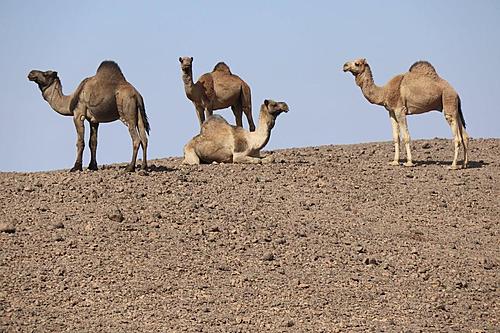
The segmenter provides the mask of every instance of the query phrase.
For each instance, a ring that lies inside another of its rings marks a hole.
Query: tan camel
[[[428,61],[418,61],[411,66],[408,72],[394,77],[383,88],[375,85],[370,67],[365,59],[358,59],[344,64],[343,68],[344,72],[350,71],[355,77],[356,84],[360,87],[365,97],[370,103],[383,106],[388,110],[391,121],[395,151],[394,160],[389,164],[399,165],[400,150],[399,145],[401,128],[407,156],[406,166],[413,166],[410,148],[410,137],[406,119],[406,115],[420,114],[434,110],[442,111],[452,130],[454,138],[454,158],[450,169],[456,169],[460,145],[463,144],[464,152],[463,168],[467,168],[468,158],[467,152],[468,140],[468,135],[465,130],[465,123],[458,94],[447,81],[439,77],[435,69]]]
[[[261,107],[258,126],[255,132],[251,132],[240,127],[228,124],[226,120],[218,115],[210,116],[203,124],[199,135],[196,136],[187,143],[184,148],[184,164],[195,164],[216,162],[231,163],[260,163],[271,162],[271,158],[260,158],[260,151],[268,142],[277,117],[283,112],[288,112],[288,105],[284,102],[277,102],[270,100],[265,100]]]
[[[245,113],[249,124],[250,131],[255,131],[255,125],[252,117],[251,94],[250,87],[237,75],[232,74],[228,66],[224,62],[219,62],[214,68],[212,72],[202,75],[195,84],[193,81],[192,67],[193,57],[180,57],[179,60],[181,64],[182,76],[186,95],[193,103],[196,109],[200,125],[201,126],[205,119],[212,115],[214,110],[224,109],[230,106],[236,119],[236,125],[242,127],[242,114]]]
[[[133,145],[132,159],[126,171],[134,171],[139,146],[142,146],[143,154],[142,169],[147,170],[147,153],[148,137],[150,128],[145,110],[142,96],[131,84],[127,82],[118,65],[111,61],[103,61],[97,69],[96,75],[85,79],[81,82],[73,94],[64,96],[59,78],[56,71],[45,71],[33,70],[28,74],[28,79],[38,84],[43,97],[56,112],[65,116],[72,116],[77,132],[77,155],[75,163],[71,171],[82,171],[82,158],[84,147],[84,119],[90,123],[90,137],[89,144],[91,152],[91,159],[88,170],[97,170],[96,150],[97,146],[97,135],[99,123],[111,122],[119,119],[128,127]]]

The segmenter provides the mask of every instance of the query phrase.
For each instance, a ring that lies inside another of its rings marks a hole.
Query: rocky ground
[[[181,166],[179,157],[151,161],[151,172],[124,172],[124,164],[105,166],[97,172],[0,173],[0,210],[0,331],[11,332],[430,332],[500,332],[499,291],[499,216],[500,139],[477,139],[470,142],[471,169],[448,171],[452,153],[451,140],[414,141],[414,156],[418,166],[411,168],[388,166],[393,150],[391,142],[381,143],[289,149],[274,152],[275,163],[263,165],[226,165]]]

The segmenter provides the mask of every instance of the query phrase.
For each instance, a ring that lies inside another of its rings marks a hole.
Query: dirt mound
[[[125,164],[106,166],[98,172],[1,173],[0,280],[0,331],[87,332],[253,332],[450,331],[468,332],[499,331],[499,174],[500,139],[470,140],[471,169],[454,171],[446,170],[452,159],[452,140],[413,141],[415,168],[392,167],[387,164],[393,156],[392,142],[282,150],[274,152],[275,163],[267,165],[222,165],[182,166],[179,158],[152,161],[152,172],[124,173]]]

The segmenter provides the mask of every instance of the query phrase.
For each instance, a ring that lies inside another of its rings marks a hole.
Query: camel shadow
[[[165,166],[159,165],[160,166],[156,165],[152,164],[154,165],[149,165],[147,168],[147,172],[171,172],[176,170],[176,169]],[[120,170],[125,170],[127,167],[127,165],[119,165],[113,168]],[[136,172],[137,172],[141,170],[141,166],[139,163],[136,167]],[[112,169],[112,167],[107,167],[107,169]]]
[[[417,160],[418,161],[413,161],[417,166],[420,165],[442,165],[451,166],[452,162],[451,161],[433,160],[424,160],[426,161],[420,160],[421,161]],[[467,167],[468,169],[481,168],[484,166],[486,166],[490,164],[482,160],[478,160],[480,161],[469,161]],[[457,165],[461,167],[461,162],[459,161]]]

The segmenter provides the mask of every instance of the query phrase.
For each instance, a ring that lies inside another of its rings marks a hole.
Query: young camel
[[[285,102],[277,102],[270,100],[265,100],[261,107],[259,119],[258,128],[253,132],[247,131],[241,127],[229,125],[222,117],[217,115],[209,117],[203,124],[199,135],[196,136],[187,143],[184,148],[184,164],[195,164],[216,162],[233,163],[261,163],[270,162],[272,159],[260,157],[260,151],[268,142],[277,117],[283,112],[288,112],[289,108]]]
[[[214,110],[224,109],[230,106],[236,119],[236,125],[242,127],[242,114],[245,113],[249,124],[250,131],[255,131],[255,126],[252,116],[251,93],[250,87],[237,75],[232,74],[228,66],[224,62],[219,62],[214,68],[212,72],[202,75],[195,84],[193,81],[192,67],[193,57],[180,57],[179,61],[181,64],[182,75],[186,96],[192,101],[195,106],[200,125],[200,128],[205,119],[212,115]]]
[[[460,145],[463,144],[464,152],[463,168],[467,168],[468,158],[467,152],[468,142],[468,135],[465,130],[465,123],[461,108],[461,103],[458,94],[447,81],[439,77],[435,69],[429,62],[421,61],[414,63],[406,73],[395,76],[383,88],[375,85],[370,67],[364,58],[343,64],[343,71],[352,73],[355,77],[356,84],[360,87],[364,96],[370,103],[383,106],[389,111],[395,148],[394,160],[390,164],[399,166],[400,151],[399,147],[400,141],[400,130],[401,128],[407,156],[407,161],[403,166],[413,166],[410,148],[410,137],[405,116],[415,114],[420,114],[434,110],[442,111],[452,130],[454,138],[454,157],[450,169],[457,169],[457,162]]]
[[[28,79],[37,83],[42,93],[43,98],[47,101],[54,111],[64,116],[72,116],[77,132],[77,158],[71,172],[82,171],[82,158],[84,147],[84,119],[90,123],[90,137],[89,144],[91,152],[91,159],[88,170],[97,170],[96,150],[97,146],[97,135],[99,123],[111,122],[119,119],[128,127],[133,145],[132,159],[126,171],[134,171],[139,146],[142,146],[143,154],[142,169],[147,170],[147,153],[148,137],[150,127],[146,113],[142,96],[131,84],[127,82],[118,65],[111,61],[103,61],[97,69],[96,75],[85,79],[81,82],[73,94],[64,96],[59,78],[56,71],[45,71],[33,70],[28,74]]]

